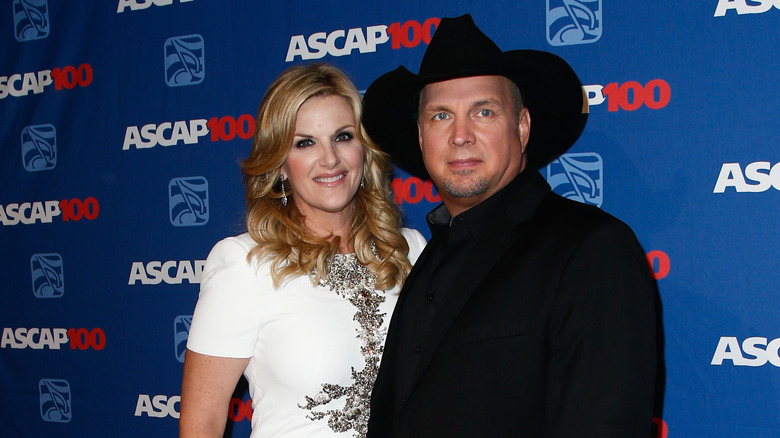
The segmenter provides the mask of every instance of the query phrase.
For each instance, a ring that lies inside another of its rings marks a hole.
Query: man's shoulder
[[[582,203],[577,201],[565,198],[553,192],[549,192],[539,205],[533,220],[536,226],[550,227],[566,234],[586,234],[598,231],[614,234],[635,237],[633,231],[625,222],[596,206]]]
[[[544,198],[539,206],[538,213],[546,215],[553,215],[561,220],[583,222],[600,222],[621,221],[595,205],[587,204],[564,197],[556,193],[551,191]]]

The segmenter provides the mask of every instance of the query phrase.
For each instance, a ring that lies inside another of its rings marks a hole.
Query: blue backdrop
[[[0,6],[0,274],[0,436],[176,436],[183,353],[205,256],[219,238],[242,232],[243,194],[238,162],[249,153],[257,105],[270,82],[289,65],[320,60],[345,68],[360,90],[401,63],[415,72],[439,17],[471,13],[480,27],[504,49],[531,48],[554,52],[569,61],[580,76],[590,103],[590,118],[582,136],[568,154],[541,171],[557,192],[600,207],[631,224],[646,250],[660,287],[665,328],[667,381],[664,404],[655,421],[657,437],[776,437],[780,421],[777,398],[780,381],[780,341],[777,255],[780,176],[777,34],[780,27],[780,3],[776,0],[706,0],[694,2],[624,2],[605,0],[370,2],[352,0],[261,2],[186,0],[122,0],[106,1],[4,0]],[[423,217],[439,200],[431,184],[398,172],[392,186],[409,224],[428,234]],[[234,437],[249,435],[247,392],[239,387],[232,402],[229,427]]]

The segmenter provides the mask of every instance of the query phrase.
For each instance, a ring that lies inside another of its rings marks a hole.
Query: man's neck
[[[524,169],[521,169],[516,175],[499,187],[494,190],[490,193],[485,193],[470,197],[455,197],[440,193],[443,203],[452,217],[454,217],[480,204],[493,196],[502,190],[513,181],[522,173]]]

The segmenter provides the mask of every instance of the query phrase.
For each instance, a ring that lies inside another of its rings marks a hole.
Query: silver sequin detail
[[[365,367],[359,372],[351,367],[352,385],[346,386],[326,383],[322,385],[322,391],[312,397],[305,396],[306,404],[298,407],[312,412],[306,417],[315,420],[321,420],[327,417],[329,427],[336,432],[346,432],[354,429],[354,437],[366,437],[371,393],[378,371],[379,363],[383,350],[384,331],[381,327],[385,313],[378,313],[379,306],[386,298],[375,291],[376,277],[364,266],[360,264],[354,254],[337,254],[329,265],[327,279],[320,284],[326,286],[352,303],[357,309],[353,319],[359,323],[356,337],[361,340],[361,353],[365,360]],[[337,410],[333,409],[321,411],[314,410],[317,406],[327,405],[330,401],[345,397],[344,408]]]

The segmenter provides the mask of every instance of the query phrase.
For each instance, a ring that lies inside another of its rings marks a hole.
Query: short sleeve
[[[248,252],[254,242],[249,239],[243,239],[239,236],[222,240],[215,245],[207,257],[202,278],[200,291],[188,337],[187,348],[198,353],[214,356],[236,358],[247,358],[252,356],[261,323],[258,319],[259,310],[262,309],[262,297],[271,285],[270,280],[264,270],[258,271],[257,264],[247,261]]]
[[[411,264],[414,265],[417,259],[423,250],[427,243],[425,238],[418,230],[411,228],[402,228],[402,233],[407,241],[409,248],[408,258]]]

